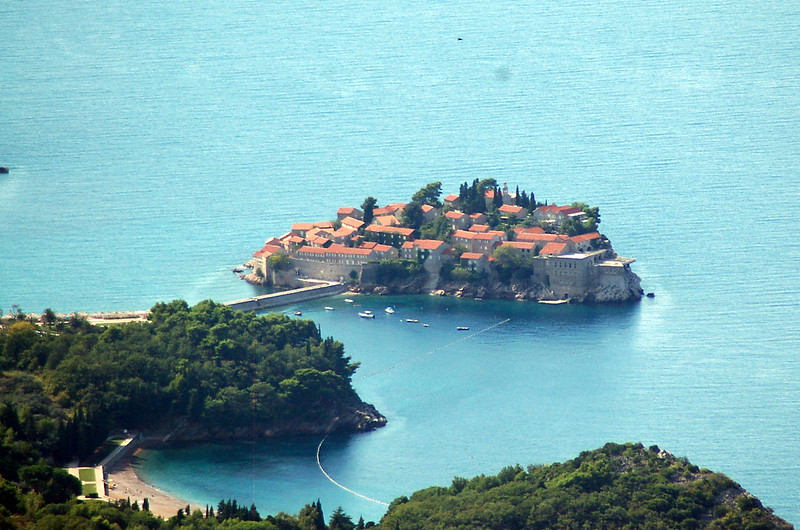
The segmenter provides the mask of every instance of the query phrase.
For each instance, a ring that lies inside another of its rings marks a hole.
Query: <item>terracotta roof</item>
[[[280,246],[267,244],[261,249],[253,254],[254,257],[268,257],[274,253],[282,249]]]
[[[479,212],[469,215],[471,216],[469,217],[473,219],[473,220],[481,218],[485,218],[487,217],[486,214]]]
[[[405,242],[402,246],[402,248],[419,248],[429,250],[435,250],[440,248],[446,245],[445,241],[426,239],[417,239],[417,240]]]
[[[456,211],[450,211],[445,214],[446,219],[447,218],[452,219],[462,219],[468,216],[462,212]]]
[[[515,214],[520,212],[525,209],[521,208],[523,207],[517,206],[504,204],[498,208],[498,211],[505,213]]]
[[[330,249],[329,248],[319,247],[304,246],[297,249],[296,254],[323,254],[327,253]]]
[[[292,226],[292,230],[305,231],[314,228],[314,224],[312,223],[305,223],[299,222],[297,223],[293,223]]]
[[[542,255],[548,254],[551,255],[557,255],[561,254],[566,246],[566,243],[561,243],[551,242],[548,243],[541,249],[539,254]]]
[[[361,248],[372,249],[379,245],[377,242],[365,241],[364,241],[358,246]]]
[[[382,215],[374,218],[372,223],[381,226],[396,226],[401,223],[395,215]]]
[[[409,236],[413,234],[413,229],[407,228],[387,226],[386,227],[382,226],[370,225],[364,230],[371,232],[386,233],[399,234]]]
[[[580,234],[582,235],[573,236],[570,238],[573,242],[578,243],[600,238],[602,236],[597,232],[590,232],[592,233]]]
[[[285,240],[291,243],[301,243],[305,241],[305,239],[299,236],[295,235],[292,235]]]
[[[346,216],[348,217],[343,218],[341,222],[343,226],[344,225],[350,226],[357,229],[363,226],[364,222],[360,220],[350,216]]]
[[[380,252],[384,253],[392,250],[394,247],[387,245],[378,244],[376,243],[374,247],[371,248],[376,252]]]
[[[559,234],[539,233],[521,233],[516,235],[517,241],[525,241],[548,242],[559,242],[567,239],[567,237]]]
[[[458,238],[470,240],[490,240],[499,237],[497,233],[491,232],[482,233],[478,233],[461,230],[457,230],[453,235],[454,238]]]
[[[483,224],[473,224],[469,229],[470,232],[488,232],[491,228],[487,225]]]
[[[330,221],[319,221],[321,222],[317,222],[313,223],[314,227],[328,229],[332,229],[334,226],[332,222]]]
[[[524,250],[531,250],[536,247],[536,243],[532,242],[515,241],[511,242],[506,242],[502,243],[502,247],[508,246]]]
[[[354,255],[363,255],[367,256],[371,255],[373,251],[368,249],[352,248],[334,244],[327,248],[321,247],[316,247],[304,246],[297,250],[297,254],[327,254],[331,253],[335,254]]]
[[[342,207],[337,210],[337,215],[340,215],[349,216],[357,212],[361,211],[357,209],[352,207]]]
[[[355,229],[347,226],[343,226],[331,234],[337,238],[344,237],[348,237],[358,232]]]
[[[472,252],[465,252],[461,254],[461,259],[477,260],[486,257],[484,254]]]
[[[539,226],[532,227],[517,227],[513,229],[516,234],[527,233],[540,234],[545,232],[543,228]]]
[[[426,213],[431,212],[429,211],[436,209],[432,206],[427,204],[423,204],[421,207],[422,211]]]
[[[454,202],[458,200],[459,199],[459,195],[451,194],[446,196],[445,196],[443,200],[446,202]]]

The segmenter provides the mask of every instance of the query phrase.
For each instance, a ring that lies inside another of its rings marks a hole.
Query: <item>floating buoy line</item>
[[[433,349],[411,358],[396,363],[385,368],[371,373],[357,379],[359,381],[385,373],[389,371],[424,358],[442,350],[453,346],[506,323],[511,319],[506,319],[474,333],[468,335],[439,347]],[[321,461],[321,449],[329,434],[326,434],[320,442],[317,448],[316,455],[316,461],[320,470],[327,479],[336,486],[345,491],[362,499],[388,507],[388,503],[372,498],[348,488],[335,480],[323,467]]]

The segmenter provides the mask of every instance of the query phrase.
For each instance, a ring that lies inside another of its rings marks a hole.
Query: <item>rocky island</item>
[[[409,203],[394,203],[379,208],[374,197],[367,197],[360,207],[339,207],[335,220],[294,223],[288,233],[267,240],[246,265],[253,271],[241,277],[252,283],[291,288],[297,287],[304,278],[347,283],[353,291],[377,294],[416,294],[425,293],[463,297],[531,300],[545,303],[586,302],[623,302],[639,300],[643,294],[639,278],[631,269],[634,258],[622,257],[615,252],[609,239],[597,231],[600,220],[599,208],[580,203],[562,206],[537,202],[534,195],[518,189],[512,194],[505,183],[501,188],[493,178],[462,184],[458,194],[447,195],[441,200],[441,182],[430,183],[416,192]]]

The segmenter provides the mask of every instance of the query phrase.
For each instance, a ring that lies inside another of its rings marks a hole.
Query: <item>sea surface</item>
[[[384,203],[402,201],[427,182],[441,181],[447,194],[463,182],[490,176],[558,204],[579,200],[601,207],[602,229],[620,254],[637,258],[634,269],[655,298],[624,306],[557,306],[419,298],[358,298],[362,309],[397,304],[397,314],[364,321],[340,298],[294,306],[346,345],[349,356],[362,363],[354,386],[389,418],[387,427],[372,433],[328,438],[320,459],[332,477],[355,492],[385,503],[429,485],[448,485],[454,475],[492,474],[508,464],[542,464],[567,459],[609,441],[654,443],[703,467],[728,474],[794,524],[800,524],[800,273],[800,142],[800,9],[795,2],[698,1],[524,1],[506,5],[485,1],[395,2],[180,1],[4,1],[0,6],[0,161],[11,172],[0,176],[0,310],[73,312],[145,309],[162,300],[230,300],[259,292],[230,273],[270,237],[287,231],[292,222],[331,219],[339,206],[358,206],[368,194]],[[385,507],[340,490],[316,468],[316,437],[266,442],[175,447],[147,453],[143,473],[170,493],[204,505],[232,496],[265,512],[290,511],[319,498],[328,515],[338,504],[355,517],[378,520]]]

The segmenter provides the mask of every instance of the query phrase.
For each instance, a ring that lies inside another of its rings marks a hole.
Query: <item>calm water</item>
[[[791,2],[638,2],[634,8],[610,2],[525,2],[504,8],[487,1],[374,5],[370,3],[214,2],[27,2],[9,0],[0,5],[0,164],[12,170],[0,178],[0,310],[43,311],[142,309],[161,299],[234,299],[254,292],[229,271],[291,222],[331,218],[339,205],[357,205],[370,193],[384,203],[407,198],[426,181],[441,180],[449,193],[465,180],[491,176],[558,203],[580,200],[601,206],[603,229],[620,253],[638,258],[635,268],[656,298],[631,307],[549,307],[422,298],[398,299],[398,316],[364,323],[342,302],[335,313],[320,310],[329,300],[300,307],[362,363],[357,389],[390,418],[387,428],[365,435],[333,438],[324,445],[323,460],[337,481],[384,502],[428,484],[448,484],[452,476],[495,472],[505,464],[552,463],[611,440],[656,443],[703,466],[729,474],[794,524],[800,523],[800,428],[800,287],[797,207],[800,203],[800,10]],[[200,504],[233,495],[266,511],[294,510],[319,496],[328,512],[340,504],[351,514],[377,519],[384,509],[334,488],[314,467],[315,439],[186,448],[150,453],[145,470],[152,481]],[[380,370],[461,338],[455,325],[479,329],[510,317],[509,323],[392,370]],[[404,313],[418,312],[430,328],[400,323]],[[367,300],[362,303],[379,311],[386,300]]]

